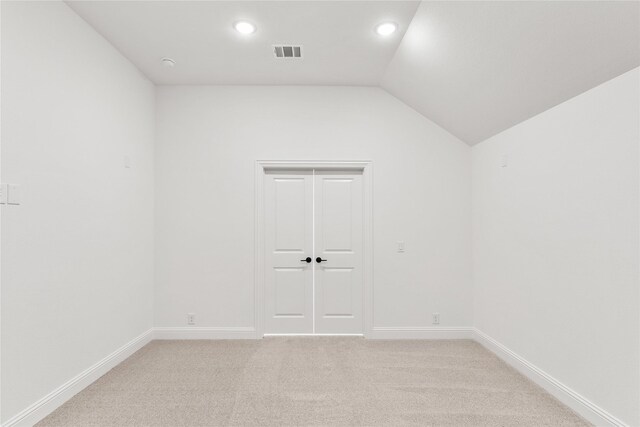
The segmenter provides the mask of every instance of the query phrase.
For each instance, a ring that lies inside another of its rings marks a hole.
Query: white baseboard
[[[153,336],[153,329],[150,329],[107,356],[28,407],[2,424],[2,427],[15,427],[32,426],[48,415],[76,394],[88,386],[99,378],[152,340]]]
[[[154,339],[163,340],[204,339],[202,340],[223,339],[253,339],[257,338],[256,330],[252,327],[156,327],[154,330]]]
[[[479,330],[474,328],[474,339],[486,348],[551,394],[564,404],[590,422],[597,426],[605,426],[626,427],[626,424],[564,384],[486,334]]]
[[[358,334],[352,333],[344,334],[312,333],[265,333],[264,336],[265,338],[270,337],[361,337],[365,336],[362,334]]]
[[[163,340],[198,339],[257,339],[262,338],[253,327],[155,327],[154,332],[154,339]],[[375,339],[473,339],[473,327],[374,327],[370,335],[366,335],[366,338]],[[265,334],[265,336],[300,336],[311,335],[315,336],[319,334]],[[333,336],[342,334],[325,334]],[[352,334],[359,336],[361,334]]]
[[[370,335],[367,335],[367,338],[374,339],[473,339],[473,328],[469,327],[373,327]]]

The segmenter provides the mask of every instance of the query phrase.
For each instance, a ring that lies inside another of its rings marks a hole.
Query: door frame
[[[369,160],[348,161],[344,160],[326,160],[322,161],[306,160],[285,160],[281,161],[271,160],[257,160],[255,164],[255,175],[254,204],[255,208],[254,249],[254,325],[257,339],[264,337],[265,312],[264,308],[265,284],[265,253],[264,249],[265,235],[264,180],[267,171],[284,171],[307,170],[362,171],[363,199],[363,320],[363,333],[366,339],[372,337],[373,323],[373,180],[373,162]]]

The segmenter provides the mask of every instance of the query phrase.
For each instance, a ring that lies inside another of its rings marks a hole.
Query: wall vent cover
[[[274,56],[278,59],[288,59],[286,58],[295,59],[302,59],[302,45],[274,45],[273,48]]]

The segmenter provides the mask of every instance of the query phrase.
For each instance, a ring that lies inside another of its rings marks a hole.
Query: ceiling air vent
[[[298,59],[302,58],[302,45],[274,45],[273,48],[275,57],[279,59],[287,58]]]

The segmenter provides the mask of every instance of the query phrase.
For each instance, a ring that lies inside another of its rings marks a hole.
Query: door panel
[[[321,239],[324,251],[350,251],[352,247],[352,206],[351,202],[352,194],[352,179],[345,179],[328,177],[321,180],[321,186],[317,190],[322,192],[322,203],[320,215],[316,222],[321,221],[321,226],[317,231],[322,233]]]
[[[307,210],[305,193],[307,189],[307,183],[304,177],[289,177],[285,178],[273,178],[274,194],[275,234],[275,243],[274,250],[279,251],[304,251],[308,232],[308,226],[305,211]]]
[[[329,268],[325,267],[322,271],[324,277],[322,289],[323,294],[322,297],[325,318],[338,317],[353,316],[353,297],[352,293],[353,283],[353,268]]]
[[[315,172],[315,247],[314,256],[325,260],[315,265],[315,333],[363,333],[362,305],[363,297],[362,252],[363,217],[362,174],[355,174],[324,172]]]
[[[304,316],[307,310],[306,305],[309,293],[303,284],[306,280],[304,268],[274,268],[275,284],[275,303],[274,318],[298,317],[299,318]]]
[[[313,333],[313,264],[300,261],[313,254],[313,177],[310,172],[266,174],[265,180],[265,333]]]

